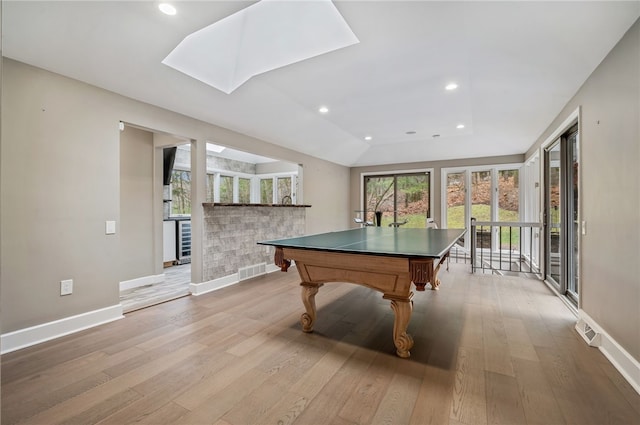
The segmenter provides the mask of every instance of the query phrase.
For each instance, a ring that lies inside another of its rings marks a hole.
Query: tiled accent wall
[[[210,154],[207,154],[207,169],[211,169],[226,170],[248,174],[256,174],[256,165],[250,163],[214,156]]]
[[[225,170],[244,173],[247,174],[256,174],[256,164],[249,163],[220,157],[210,152],[207,152],[207,169]],[[176,156],[174,166],[179,169],[189,170],[191,162],[191,154],[189,149],[184,146],[179,146],[176,152]]]
[[[258,245],[257,241],[279,239],[304,235],[306,207],[256,206],[224,206],[208,204],[204,208],[203,272],[203,280],[207,281],[231,275],[237,272],[239,268],[264,262],[268,265],[273,264],[274,247]]]

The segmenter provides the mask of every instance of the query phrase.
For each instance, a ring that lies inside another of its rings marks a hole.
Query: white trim
[[[92,311],[19,330],[7,333],[1,335],[1,354],[7,353],[77,332],[123,318],[123,308],[121,304],[117,304],[112,306]]]
[[[572,313],[578,318],[579,316],[578,308],[576,306],[567,296],[560,293],[556,287],[554,283],[551,282],[542,275],[542,280],[547,286],[565,305],[570,311]]]
[[[151,285],[165,281],[165,273],[157,275],[151,275],[124,281],[119,282],[119,287],[120,291],[131,289],[144,286]]]
[[[574,122],[580,122],[579,115],[580,117],[580,107],[578,107],[567,117],[541,145],[542,152],[552,143],[574,124]]]
[[[193,296],[198,296],[239,283],[240,281],[238,273],[233,273],[233,274],[211,280],[206,282],[198,283],[190,283],[190,291]],[[272,264],[266,266],[266,274],[271,273],[276,271],[280,271],[280,268]]]
[[[638,394],[640,394],[640,363],[635,359],[590,317],[585,311],[580,309],[579,314],[580,318],[576,324],[576,330],[583,338],[590,345],[598,348],[611,363],[621,374],[625,378]],[[584,333],[589,330],[595,331],[595,335],[588,336]]]
[[[361,173],[361,177],[368,176],[377,176],[403,174],[408,174],[423,173],[429,172],[433,173],[434,169],[433,166],[429,168],[407,169],[388,170],[382,171],[369,171]]]

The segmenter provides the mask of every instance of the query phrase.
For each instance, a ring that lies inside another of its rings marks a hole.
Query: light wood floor
[[[452,272],[443,272],[441,290],[416,293],[409,331],[416,339],[410,360],[395,357],[392,336],[393,313],[381,294],[350,284],[326,284],[317,296],[319,314],[315,334],[302,334],[298,320],[302,310],[296,270],[261,277],[199,297],[186,297],[128,314],[122,320],[2,356],[2,424],[127,424],[337,424],[640,424],[640,397],[596,349],[587,346],[574,330],[575,318],[540,281],[513,277],[473,276],[452,264]]]

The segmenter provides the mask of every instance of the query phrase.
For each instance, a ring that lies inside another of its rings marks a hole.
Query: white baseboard
[[[279,267],[274,264],[268,264],[266,267],[266,272],[267,274],[272,273],[277,271],[281,271],[280,267]]]
[[[103,324],[123,318],[123,310],[121,304],[112,306],[88,312],[31,327],[7,333],[0,336],[1,353],[4,354],[57,338]]]
[[[165,278],[165,274],[160,274],[158,275],[151,275],[133,279],[120,282],[119,285],[120,291],[131,289],[143,286],[151,285],[157,283],[163,282]]]
[[[234,274],[212,280],[206,282],[198,283],[190,283],[190,291],[192,295],[197,296],[223,288],[229,286],[239,283],[238,275],[239,274],[235,273]]]
[[[576,325],[576,330],[585,341],[591,346],[597,347],[612,364],[640,395],[640,363],[635,359],[606,332],[583,310],[579,310],[579,319]]]
[[[239,283],[240,279],[238,273],[236,273],[202,283],[190,283],[190,290],[192,295],[197,296]],[[265,269],[265,274],[271,273],[275,271],[280,271],[280,268],[274,265],[267,265]]]

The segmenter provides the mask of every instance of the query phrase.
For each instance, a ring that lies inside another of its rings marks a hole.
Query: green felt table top
[[[466,229],[399,228],[391,227],[376,227],[369,226],[361,228],[292,238],[257,242],[259,244],[287,248],[296,248],[322,251],[391,256],[440,258],[448,252],[458,239],[464,235]]]

